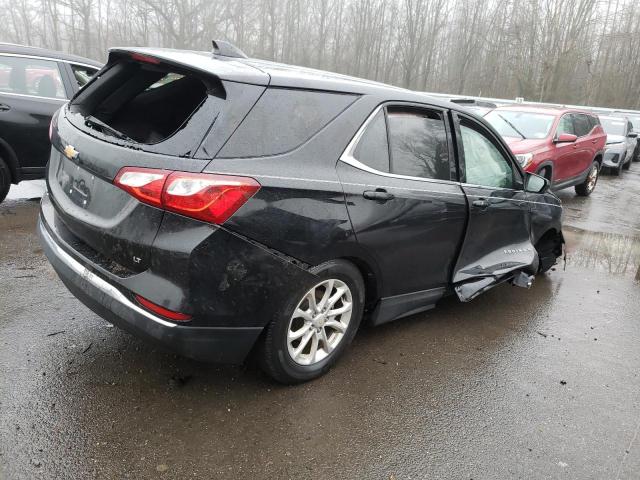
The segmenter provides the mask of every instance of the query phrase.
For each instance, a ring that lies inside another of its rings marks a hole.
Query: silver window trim
[[[340,157],[339,160],[356,168],[373,174],[390,178],[419,181],[427,183],[432,183],[448,185],[459,185],[459,182],[448,180],[433,179],[396,174],[389,172],[383,172],[370,167],[356,159],[353,155],[356,148],[364,133],[377,114],[388,105],[396,105],[393,101],[378,106],[367,118],[363,124],[356,133]],[[425,104],[424,109],[430,109]],[[441,109],[436,109],[440,111]]]
[[[33,98],[58,101],[65,103],[69,101],[69,98],[48,97],[29,94],[22,94],[10,92],[4,92],[0,91],[0,96],[5,95]]]
[[[431,183],[447,185],[455,185],[461,187],[472,187],[490,190],[495,190],[495,187],[480,185],[466,183],[448,180],[441,180],[418,177],[407,176],[378,171],[364,164],[353,157],[353,154],[366,129],[373,120],[376,115],[388,104],[394,104],[392,101],[378,106],[367,118],[349,143],[340,157],[339,160],[360,170],[376,175],[385,177],[409,180],[414,180],[426,183]],[[560,205],[523,199],[516,201],[523,202],[547,205],[562,208]],[[438,191],[430,191],[434,193],[450,194],[450,192]],[[345,182],[342,183],[353,185],[361,185]],[[515,191],[523,191],[525,190],[505,189]],[[400,187],[390,186],[387,188],[398,188]],[[459,195],[466,195],[463,192]],[[403,190],[412,190],[406,188]]]

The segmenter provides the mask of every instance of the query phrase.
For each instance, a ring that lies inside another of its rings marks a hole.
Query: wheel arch
[[[603,157],[604,155],[602,151],[600,151],[595,154],[593,161],[598,162],[599,166],[599,169],[603,168],[602,167],[603,161]]]
[[[549,172],[549,177],[545,176],[549,181],[553,181],[554,166],[552,161],[550,160],[546,160],[542,162],[541,162],[537,168],[535,172],[539,172],[543,170],[548,169],[550,173]]]
[[[17,156],[14,151],[11,147],[4,139],[0,138],[0,156],[7,164],[9,168],[11,175],[11,182],[15,184],[20,181],[20,169],[19,162]]]
[[[370,264],[370,262],[359,256],[352,256],[339,257],[341,259],[349,262],[356,266],[363,278],[365,290],[365,310],[366,310],[376,305],[381,296],[381,291],[380,276],[376,273],[376,269]]]

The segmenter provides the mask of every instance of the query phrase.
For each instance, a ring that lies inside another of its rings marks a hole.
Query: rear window
[[[82,90],[70,104],[70,115],[77,126],[101,133],[106,141],[135,143],[143,145],[143,149],[167,154],[190,155],[201,142],[224,102],[225,94],[222,84],[216,78],[203,78],[192,72],[159,63],[144,63],[123,59],[112,66]]]
[[[228,158],[268,156],[289,152],[302,145],[329,123],[358,98],[354,95],[315,91],[279,88],[268,88],[250,113],[220,152],[217,157]]]

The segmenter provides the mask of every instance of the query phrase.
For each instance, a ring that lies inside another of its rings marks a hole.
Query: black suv
[[[116,325],[198,360],[241,363],[250,352],[258,356],[264,369],[277,380],[290,383],[308,380],[325,372],[348,347],[363,317],[377,325],[432,308],[441,297],[454,292],[465,302],[503,281],[530,287],[534,274],[548,270],[562,251],[561,206],[543,178],[523,172],[499,136],[485,121],[465,113],[462,107],[410,91],[339,75],[246,58],[222,42],[213,53],[148,48],[111,49],[107,66],[54,117],[51,154],[38,229],[48,258],[71,292],[94,311]]]
[[[17,183],[23,180],[43,178],[50,150],[48,131],[52,116],[56,110],[70,98],[97,72],[101,65],[93,60],[43,49],[10,44],[0,44],[0,203],[4,200],[12,183]]]

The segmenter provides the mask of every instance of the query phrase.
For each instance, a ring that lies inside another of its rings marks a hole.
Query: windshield
[[[553,124],[554,116],[546,114],[508,110],[492,110],[485,117],[489,122],[498,132],[502,137],[518,137],[524,139],[542,139],[547,137]]]
[[[613,135],[624,136],[625,134],[626,121],[623,119],[617,118],[599,117],[603,128],[608,135]]]

